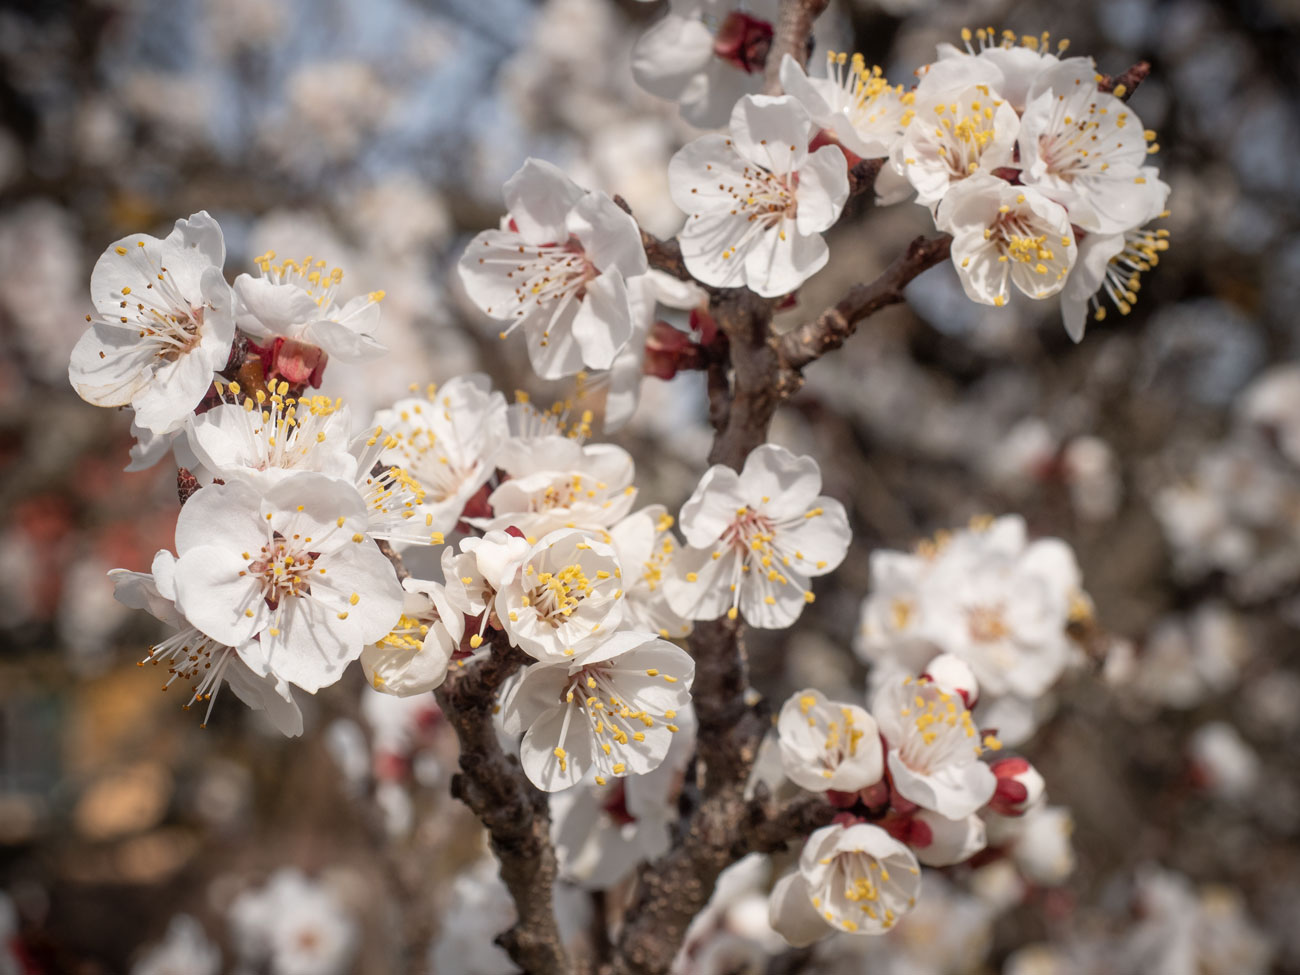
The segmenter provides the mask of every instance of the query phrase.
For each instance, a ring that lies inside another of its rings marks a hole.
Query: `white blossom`
[[[428,532],[448,533],[456,526],[467,503],[494,474],[495,460],[508,435],[505,400],[501,393],[492,390],[488,378],[480,373],[451,379],[439,389],[430,388],[427,396],[399,400],[390,408],[378,411],[374,419],[379,463],[403,469],[419,486],[424,496],[414,514]]]
[[[1068,625],[1073,614],[1086,606],[1078,567],[1071,549],[1058,539],[1027,540],[1024,520],[1016,515],[995,519],[976,519],[968,530],[941,534],[935,541],[922,543],[915,554],[876,552],[872,557],[873,590],[864,605],[858,650],[868,660],[888,662],[892,672],[919,672],[939,652],[954,654],[971,666],[982,692],[987,696],[1016,695],[1031,700],[1040,696],[1059,678],[1069,659]]]
[[[1143,226],[1115,234],[1084,234],[1078,242],[1076,262],[1061,293],[1062,319],[1068,334],[1076,342],[1083,338],[1090,307],[1094,321],[1103,321],[1107,314],[1106,298],[1122,315],[1128,315],[1137,299],[1141,275],[1159,264],[1160,254],[1169,247],[1168,230]],[[1154,173],[1153,167],[1144,167],[1144,172]],[[1154,213],[1149,216],[1154,219],[1162,213]]]
[[[978,815],[973,813],[959,819],[951,819],[931,810],[923,808],[914,813],[912,825],[909,835],[909,845],[921,863],[927,866],[939,867],[963,863],[987,846],[985,821]],[[923,824],[927,834],[927,842],[922,844],[915,841],[917,823]]]
[[[232,646],[256,674],[284,679],[312,692],[339,679],[346,665],[359,656],[364,646],[389,634],[401,615],[402,591],[391,565],[367,535],[365,502],[351,485],[314,472],[296,472],[275,481],[241,479],[202,488],[183,506],[176,528],[177,561],[175,579],[178,608],[206,635]]]
[[[1169,188],[1145,162],[1154,133],[1142,129],[1141,121],[1119,97],[1097,90],[1095,70],[1084,59],[1073,59],[1045,73],[1036,82],[1021,120],[1018,143],[1022,182],[1068,209],[1071,223],[1092,234],[1121,234],[1145,223],[1164,208]]]
[[[952,259],[966,294],[975,302],[1003,306],[1009,297],[1011,285],[1032,298],[1044,298],[1061,291],[1078,254],[1070,216],[1065,209],[1028,186],[1016,186],[990,175],[980,174],[964,180],[946,192],[936,211],[936,226],[952,234]]]
[[[292,471],[311,471],[350,481],[356,472],[356,459],[350,452],[351,424],[349,411],[340,401],[321,396],[289,396],[287,382],[269,384],[270,395],[260,389],[239,399],[243,391],[237,382],[218,386],[218,391],[232,399],[188,420],[186,430],[189,446],[207,470],[222,479],[241,474],[265,473],[271,481]]]
[[[516,439],[510,442],[496,463],[509,477],[488,496],[492,517],[467,519],[477,528],[496,529],[515,527],[534,539],[561,528],[576,528],[596,532],[606,530],[627,516],[637,496],[632,482],[636,468],[630,453],[613,444],[582,444],[575,439],[558,435],[547,435],[533,439]]]
[[[983,742],[970,714],[957,694],[946,691],[927,680],[906,678],[883,686],[872,702],[872,712],[887,746],[886,762],[895,790],[905,798],[950,820],[962,820],[986,804],[993,794],[997,781],[989,766],[979,760],[986,746],[1001,747],[993,738]]]
[[[542,790],[552,792],[575,785],[591,772],[598,786],[623,775],[642,775],[656,768],[666,759],[672,736],[681,729],[673,720],[689,706],[695,663],[684,651],[649,634],[626,631],[611,635],[583,656],[557,664],[538,663],[526,669],[516,691],[502,707],[506,733],[525,732],[520,748],[520,761],[529,779]]]
[[[105,250],[92,271],[91,292],[97,315],[86,317],[91,326],[74,347],[68,372],[72,385],[84,400],[98,406],[133,406],[135,425],[156,435],[176,431],[206,394],[217,371],[225,367],[234,337],[233,296],[221,273],[226,250],[219,225],[203,210],[177,222],[174,231],[162,240],[141,233],[122,238]]]
[[[793,98],[749,95],[739,101],[731,115],[729,136],[708,135],[691,142],[674,155],[669,165],[670,189],[675,203],[689,215],[679,237],[686,268],[699,282],[719,287],[745,286],[763,297],[778,297],[794,290],[826,264],[830,252],[821,234],[837,221],[849,193],[845,156],[838,147],[826,145],[810,153],[808,147],[817,129],[805,108]]]
[[[780,628],[790,625],[813,598],[808,578],[828,573],[839,565],[847,552],[850,536],[845,510],[838,501],[818,494],[822,483],[819,468],[812,458],[795,456],[780,446],[765,444],[751,452],[739,474],[725,465],[711,466],[681,510],[680,524],[687,543],[678,555],[678,574],[665,584],[669,605],[684,618],[702,620],[742,614],[749,624],[763,628]]]
[[[243,891],[230,905],[229,918],[234,940],[242,960],[253,965],[268,964],[271,975],[343,975],[349,970],[358,945],[358,926],[330,890],[294,869],[285,868],[276,872],[263,888]]]
[[[574,529],[561,529],[539,539],[513,567],[513,575],[503,580],[495,596],[494,611],[511,642],[538,660],[555,663],[578,659],[617,630],[624,619],[624,594],[621,567],[614,549],[589,533]]]
[[[471,299],[490,317],[509,324],[502,334],[522,327],[533,368],[543,379],[558,379],[586,368],[607,369],[632,337],[633,315],[626,280],[645,273],[648,267],[637,224],[605,194],[584,191],[551,164],[531,158],[506,183],[503,191],[510,219],[505,229],[481,231],[471,242],[458,265],[461,280]]]
[[[381,302],[385,296],[384,291],[373,291],[353,298],[341,306],[336,303],[336,292],[343,279],[342,268],[330,269],[327,261],[308,256],[298,261],[289,258],[275,265],[276,252],[270,251],[254,259],[261,276],[243,274],[235,279],[234,288],[239,303],[237,322],[241,330],[264,343],[276,341],[314,347],[343,362],[364,362],[383,356],[387,350],[372,335],[379,323]],[[312,370],[309,365],[303,374],[285,377],[296,382],[305,381]]]
[[[402,614],[391,632],[362,651],[360,662],[374,690],[402,697],[427,693],[442,684],[453,655],[459,647],[465,628],[464,615],[452,607],[442,586],[433,582],[407,578],[401,583],[405,592]]]
[[[836,825],[820,828],[808,838],[801,853],[798,870],[779,880],[770,897],[770,923],[791,945],[805,946],[836,930],[865,935],[882,935],[915,905],[920,886],[920,869],[911,851],[878,826],[868,824]]]
[[[445,583],[444,595],[452,608],[466,618],[479,620],[478,632],[470,636],[470,647],[477,650],[482,643],[483,634],[495,617],[495,602],[498,591],[515,579],[518,567],[528,555],[531,547],[524,538],[499,530],[490,530],[480,537],[470,536],[461,540],[456,551],[449,546],[442,551],[441,561]]]
[[[163,690],[178,682],[191,684],[191,693],[185,709],[206,701],[205,726],[223,683],[228,684],[237,697],[252,709],[265,712],[272,724],[284,735],[294,737],[303,732],[303,718],[287,682],[273,674],[260,675],[251,670],[234,648],[211,638],[192,625],[177,609],[175,581],[176,557],[163,549],[156,554],[149,574],[116,569],[109,572],[117,600],[128,607],[145,610],[176,631],[151,649],[144,661],[156,667],[166,665],[168,674]]]
[[[948,71],[967,72],[974,67],[985,72],[989,85],[1019,113],[1024,113],[1032,92],[1044,77],[1063,65],[1077,72],[1087,71],[1088,77],[1094,77],[1096,70],[1091,58],[1080,57],[1065,59],[1059,57],[1068,49],[1069,41],[1059,41],[1055,53],[1051,49],[1049,35],[1045,32],[1040,36],[1026,35],[1022,37],[1009,30],[1002,31],[1000,35],[991,29],[980,28],[973,31],[966,29],[962,30],[963,49],[947,43],[938,45],[938,61],[927,69],[928,74]]]
[[[853,792],[879,782],[884,772],[883,754],[875,719],[860,707],[828,701],[818,690],[806,689],[792,695],[782,707],[778,718],[777,729],[782,766],[787,776],[799,787],[815,792],[836,791]]]
[[[674,564],[678,543],[671,530],[674,520],[661,505],[651,505],[627,516],[609,529],[610,544],[614,547],[624,572],[625,610],[628,625],[634,628],[652,630],[665,639],[677,639],[690,634],[693,625],[672,609],[666,595],[666,582],[678,574]]]
[[[854,54],[851,59],[844,53],[827,52],[827,78],[812,78],[799,63],[788,54],[783,57],[780,73],[783,89],[805,108],[816,125],[830,135],[846,150],[863,159],[889,156],[911,118],[914,94],[889,84],[878,65],[869,68],[861,54]]]
[[[914,113],[893,153],[893,165],[916,189],[918,203],[929,207],[938,204],[952,187],[977,174],[992,174],[995,170],[1013,165],[1020,122],[1015,110],[993,87],[998,73],[989,66],[971,61],[967,63],[938,62],[923,76],[914,93]]]

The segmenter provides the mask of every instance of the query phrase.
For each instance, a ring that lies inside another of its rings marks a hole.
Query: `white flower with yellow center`
[[[181,615],[175,605],[175,556],[163,549],[157,553],[149,574],[119,569],[110,570],[115,598],[128,607],[145,610],[176,631],[154,646],[140,665],[166,666],[167,677],[162,687],[164,692],[177,683],[189,685],[190,696],[183,706],[185,710],[207,701],[203,726],[207,724],[223,683],[228,684],[237,697],[252,709],[263,711],[281,734],[294,738],[303,731],[302,715],[287,683],[273,675],[260,676],[252,671],[233,647],[218,642],[200,631]],[[250,648],[250,653],[256,654],[258,648]]]
[[[945,690],[926,679],[905,678],[888,683],[876,694],[871,711],[887,746],[886,760],[893,785],[901,796],[950,820],[963,820],[988,802],[996,786],[996,776],[980,758],[986,748],[1001,748],[995,738],[982,739],[959,694]]]
[[[1014,108],[993,88],[998,76],[994,68],[972,61],[957,65],[958,71],[946,67],[953,62],[938,62],[921,80],[915,91],[914,112],[892,156],[893,167],[904,175],[917,192],[917,203],[932,207],[945,197],[951,187],[979,173],[991,174],[999,168],[1012,166],[1020,121]]]
[[[372,360],[385,354],[388,350],[371,336],[378,326],[384,291],[374,291],[355,297],[341,306],[336,303],[336,293],[343,278],[343,271],[337,267],[330,269],[326,261],[307,256],[301,261],[287,259],[275,265],[276,252],[270,251],[255,259],[261,276],[242,274],[233,283],[239,303],[237,323],[240,329],[264,343],[279,339],[315,346],[341,361],[360,362]]]
[[[1090,307],[1094,321],[1103,321],[1107,314],[1106,298],[1123,316],[1129,314],[1138,298],[1142,274],[1154,268],[1169,245],[1167,229],[1144,226],[1118,234],[1085,234],[1079,242],[1076,263],[1061,293],[1061,312],[1064,325],[1071,338],[1078,343],[1084,336]],[[1154,167],[1144,167],[1143,172],[1156,182]],[[1169,215],[1167,210],[1152,215],[1152,219]]]
[[[112,244],[97,261],[91,275],[91,295],[97,314],[86,317],[90,327],[73,349],[68,376],[79,396],[91,404],[104,407],[133,406],[136,426],[155,435],[174,433],[205,396],[217,371],[225,367],[234,337],[233,296],[222,274],[225,250],[221,228],[204,210],[177,222],[174,231],[162,240],[143,234],[130,235]]]
[[[819,691],[808,689],[793,694],[783,705],[777,722],[778,744],[782,767],[789,778],[799,787],[815,792],[836,791],[853,792],[879,782],[883,775],[884,761],[876,721],[863,709],[854,705],[829,702]]]
[[[482,645],[485,631],[496,620],[494,607],[497,592],[515,577],[518,566],[529,554],[530,546],[525,539],[501,530],[492,530],[479,537],[468,537],[460,540],[458,552],[449,546],[442,551],[441,561],[445,582],[445,595],[450,605],[465,618],[478,620],[477,632],[470,637],[470,647],[476,650]]]
[[[1072,224],[1094,234],[1121,234],[1142,225],[1163,209],[1170,189],[1145,163],[1148,154],[1156,151],[1154,131],[1144,130],[1140,119],[1120,97],[1097,90],[1096,77],[1089,63],[1076,64],[1076,58],[1043,75],[1031,91],[1030,101],[1022,117],[1018,143],[1022,182],[1067,208]]]
[[[846,514],[840,502],[818,494],[822,481],[818,465],[811,457],[799,457],[778,446],[766,443],[750,453],[740,474],[722,464],[709,469],[681,511],[680,524],[687,542],[676,558],[677,572],[665,584],[665,593],[672,609],[687,619],[705,620],[742,614],[748,623],[759,628],[780,628],[790,625],[813,598],[808,579],[833,571],[845,557],[851,539]]]
[[[525,731],[519,754],[525,773],[538,788],[551,792],[575,785],[593,772],[595,785],[603,785],[612,778],[649,773],[665,760],[674,734],[680,730],[675,717],[689,706],[695,664],[686,652],[649,634],[626,631],[610,635],[582,658],[560,663],[539,663],[526,669],[516,691],[503,706],[503,723],[508,735]]]
[[[827,78],[813,78],[788,54],[784,56],[781,66],[781,81],[786,93],[798,100],[809,113],[816,125],[830,134],[846,149],[862,159],[888,157],[912,116],[913,93],[889,84],[878,65],[869,67],[860,53],[850,57],[844,53],[827,52]]]
[[[533,545],[515,566],[513,576],[502,583],[493,602],[496,615],[511,643],[539,660],[553,662],[578,658],[617,631],[625,616],[622,570],[613,547],[580,530],[564,529],[548,534]]]
[[[260,389],[240,400],[243,391],[238,383],[216,385],[225,402],[189,420],[186,430],[190,447],[210,473],[224,479],[238,474],[265,473],[271,480],[294,471],[312,471],[351,481],[356,470],[356,459],[349,451],[351,432],[350,413],[341,401],[321,396],[289,397],[287,382],[270,383],[270,394]]]
[[[492,390],[487,376],[476,374],[452,379],[438,389],[430,387],[427,396],[399,400],[390,408],[376,412],[374,439],[379,450],[378,463],[402,469],[419,484],[424,496],[416,515],[430,532],[448,533],[455,527],[466,504],[494,473],[496,457],[508,435],[505,398],[498,392]]]
[[[1095,66],[1090,58],[1061,59],[1069,46],[1069,40],[1059,40],[1053,53],[1049,33],[1019,36],[1007,29],[999,33],[991,29],[980,28],[973,31],[964,28],[961,33],[963,48],[944,42],[938,45],[938,61],[927,67],[927,73],[968,72],[972,63],[983,70],[993,72],[988,78],[990,85],[1019,113],[1023,113],[1031,96],[1031,91],[1042,77],[1063,64],[1095,74]]]
[[[1027,540],[1024,520],[1010,515],[953,535],[937,547],[925,585],[919,625],[922,635],[937,648],[961,658],[971,667],[982,691],[994,697],[1010,693],[1031,700],[1042,695],[1059,678],[1069,659],[1069,641],[1066,631],[1073,613],[1086,605],[1081,594],[1081,574],[1071,548],[1060,539]]]
[[[1031,187],[1014,185],[991,175],[979,174],[952,187],[939,204],[935,218],[936,226],[952,234],[951,257],[967,296],[977,302],[1001,307],[1009,300],[1011,284],[1033,299],[1045,298],[1062,290],[1076,258],[1077,249],[1069,212]]]
[[[506,182],[503,192],[510,219],[504,229],[483,231],[471,241],[457,267],[468,296],[491,318],[509,323],[501,335],[522,327],[532,365],[542,379],[559,379],[587,368],[608,369],[632,336],[633,316],[626,280],[645,273],[648,267],[637,223],[605,194],[589,192],[574,184],[556,166],[531,158]]]
[[[667,640],[687,636],[692,630],[692,624],[675,612],[667,601],[665,583],[676,572],[674,561],[679,545],[671,530],[674,520],[661,505],[651,505],[628,516],[609,529],[609,535],[625,573],[627,626],[654,631]]]
[[[392,567],[367,533],[366,504],[351,484],[312,472],[296,472],[273,481],[250,476],[202,488],[186,502],[177,521],[175,582],[178,608],[196,627],[213,639],[234,647],[258,675],[273,675],[312,692],[338,680],[347,665],[359,657],[363,647],[386,636],[400,620],[404,595]]]
[[[443,684],[452,656],[459,647],[465,626],[464,616],[452,607],[442,586],[434,582],[407,578],[402,583],[405,593],[402,614],[391,632],[362,651],[360,662],[374,690],[400,697],[407,697],[426,693]]]
[[[510,476],[487,498],[493,512],[492,517],[469,519],[474,526],[484,529],[518,528],[533,540],[561,527],[601,532],[626,517],[635,501],[636,489],[632,484],[635,468],[631,454],[613,444],[582,444],[575,438],[549,434],[535,439],[512,439],[496,462]]]
[[[824,146],[811,153],[807,149],[817,130],[807,110],[794,98],[749,95],[739,101],[732,112],[729,136],[714,133],[693,141],[675,154],[669,164],[669,185],[674,202],[689,215],[679,237],[686,268],[701,283],[718,287],[746,287],[763,297],[778,297],[793,291],[825,265],[830,253],[821,235],[837,221],[849,193],[846,160],[839,147]]]
[[[860,935],[883,935],[915,906],[921,883],[919,863],[909,849],[878,826],[866,824],[834,825],[819,829],[806,840],[797,870],[782,878],[773,889],[769,903],[769,922],[791,945],[806,946],[837,930]]]

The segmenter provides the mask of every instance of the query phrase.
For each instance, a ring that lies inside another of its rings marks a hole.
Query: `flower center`
[[[1000,641],[1010,635],[1011,630],[1004,618],[1004,608],[999,606],[979,606],[969,609],[967,613],[969,635],[974,641],[984,643]]]
[[[296,547],[291,547],[284,538],[277,535],[270,543],[262,546],[258,554],[249,560],[248,573],[260,578],[263,598],[271,609],[277,608],[283,599],[309,595],[311,591],[310,576],[319,553],[303,552]]]
[[[924,774],[956,760],[965,760],[964,749],[971,748],[975,757],[983,752],[969,710],[961,706],[957,696],[938,689],[926,680],[913,680],[909,678],[904,683],[915,688],[913,695],[899,711],[901,716],[910,720],[913,729],[898,746],[900,758],[909,768]]]
[[[555,572],[540,571],[528,595],[529,601],[541,621],[556,629],[567,620],[595,590],[596,584],[604,579],[590,580],[580,563],[571,563]],[[603,572],[605,580],[611,576],[608,572]],[[531,573],[533,568],[530,564],[525,571]]]

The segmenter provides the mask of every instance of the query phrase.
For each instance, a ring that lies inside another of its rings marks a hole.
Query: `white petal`
[[[530,157],[524,164],[504,185],[503,194],[506,206],[521,235],[531,244],[562,243],[567,240],[566,215],[587,192],[571,180],[556,166],[546,161]]]
[[[812,905],[808,885],[798,871],[793,871],[780,879],[774,887],[770,895],[768,920],[773,929],[792,946],[799,948],[810,945],[835,931]]]
[[[796,227],[800,234],[808,235],[829,229],[837,220],[850,193],[847,172],[847,162],[842,151],[836,146],[823,146],[810,155],[799,169],[798,204]]]

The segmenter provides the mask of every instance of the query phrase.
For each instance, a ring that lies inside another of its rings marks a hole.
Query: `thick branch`
[[[547,797],[527,781],[516,758],[503,754],[492,723],[496,695],[505,680],[529,660],[524,653],[497,640],[488,659],[463,670],[454,669],[436,693],[440,707],[455,730],[460,744],[460,772],[452,778],[451,793],[469,806],[489,830],[492,848],[501,863],[501,875],[519,911],[517,923],[496,939],[522,969],[535,975],[560,975],[571,970],[555,920],[552,892],[557,873],[557,861],[551,841]]]
[[[781,94],[782,88],[779,77],[780,65],[785,54],[790,54],[801,66],[805,65],[810,51],[813,23],[827,7],[829,0],[782,0],[772,42],[767,57],[764,93],[771,95]]]
[[[796,372],[828,352],[840,347],[854,332],[860,321],[885,307],[903,301],[905,286],[924,271],[944,261],[950,254],[951,237],[946,234],[934,237],[919,237],[872,282],[856,285],[840,301],[817,318],[785,334],[779,341],[780,358],[785,367]]]
[[[836,811],[819,796],[804,793],[782,803],[758,798],[744,800],[742,783],[732,783],[725,791],[704,799],[671,853],[642,872],[638,898],[627,914],[628,922],[619,943],[619,949],[612,971],[617,975],[660,975],[669,971],[690,922],[709,901],[721,871],[750,852],[772,852],[830,822]]]

